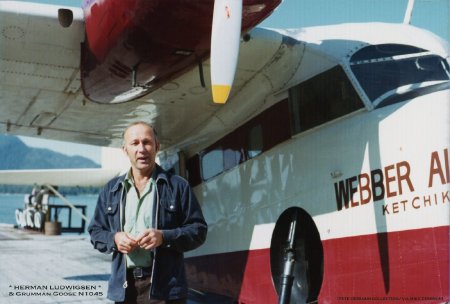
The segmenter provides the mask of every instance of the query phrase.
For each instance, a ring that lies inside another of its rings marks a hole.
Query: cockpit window
[[[410,46],[393,44],[384,44],[369,46],[364,48],[355,53],[351,58],[350,63],[351,69],[363,89],[369,98],[376,106],[386,98],[394,99],[398,102],[405,99],[398,98],[399,95],[404,95],[405,93],[446,82],[450,79],[450,75],[448,63],[442,58],[426,50]],[[410,95],[406,94],[405,98]]]
[[[372,60],[401,55],[412,54],[425,52],[427,50],[407,45],[389,44],[383,44],[381,45],[374,45],[366,47],[358,51],[352,56],[351,61],[352,63],[356,63],[360,61]]]

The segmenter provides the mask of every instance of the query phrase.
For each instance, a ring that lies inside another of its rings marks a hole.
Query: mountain
[[[98,168],[101,166],[93,161],[87,158],[79,156],[68,156],[64,154],[55,152],[48,149],[37,148],[33,148],[26,145],[16,136],[0,135],[0,170],[29,169],[51,169],[74,168]]]

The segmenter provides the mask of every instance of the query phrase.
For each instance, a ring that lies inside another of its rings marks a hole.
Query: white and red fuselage
[[[307,300],[322,303],[362,302],[367,303],[439,303],[449,301],[450,117],[449,62],[448,44],[429,33],[407,25],[373,23],[331,26],[288,31],[253,30],[249,38],[279,40],[278,57],[274,56],[226,106],[247,113],[233,129],[208,142],[183,143],[179,148],[186,157],[187,175],[202,206],[209,228],[207,241],[202,247],[186,255],[186,267],[190,286],[196,295],[213,303],[277,303],[276,264],[282,262],[282,244],[286,238],[280,218],[287,210],[298,210],[305,216],[298,221],[296,272],[297,289]],[[130,89],[129,74],[137,73],[136,81],[149,91],[191,69],[208,56],[210,27],[213,1],[171,1],[184,7],[182,11],[166,1],[85,1],[87,39],[82,64],[82,83],[86,96],[94,101],[107,103]],[[243,31],[247,31],[278,6],[278,1],[267,1],[257,9],[257,2],[244,1]],[[254,52],[254,61],[264,57],[265,49]],[[220,117],[233,123],[232,114]],[[259,12],[245,15],[246,8]]]
[[[192,254],[188,263],[192,282],[198,289],[230,295],[244,303],[275,303],[277,298],[273,285],[270,264],[270,246],[275,223],[285,209],[296,206],[309,213],[317,227],[323,247],[323,279],[318,303],[331,303],[368,298],[370,303],[389,300],[410,303],[439,303],[448,301],[449,267],[449,208],[450,204],[449,169],[449,91],[447,90],[370,112],[364,111],[310,132],[293,137],[268,151],[196,187],[196,193],[200,200],[209,225],[209,232],[206,244]]]
[[[206,244],[190,255],[187,263],[192,287],[201,291],[224,295],[241,303],[275,303],[277,299],[271,263],[271,252],[276,224],[282,213],[292,207],[300,208],[310,215],[318,231],[323,249],[323,266],[316,261],[315,249],[308,250],[308,237],[304,242],[305,251],[303,283],[320,290],[317,298],[320,303],[366,302],[441,303],[449,300],[449,255],[450,189],[449,153],[450,133],[450,102],[448,53],[440,53],[435,64],[421,66],[421,60],[430,61],[437,53],[428,49],[400,50],[401,42],[391,42],[389,37],[385,41],[376,42],[387,50],[382,56],[372,49],[361,55],[357,52],[373,44],[348,41],[348,53],[332,68],[326,68],[280,94],[271,106],[216,142],[206,147],[193,156],[188,173],[200,171],[200,178],[191,178],[209,225],[209,232]],[[312,28],[312,36],[305,33],[295,36],[305,49],[299,70],[319,62],[334,47],[319,51],[321,44],[341,42],[336,40],[311,42],[306,39],[321,39]],[[262,143],[259,149],[248,148],[252,143],[272,139],[276,141],[266,149]],[[346,98],[355,99],[357,94],[361,106],[350,107]],[[259,125],[263,130],[261,139],[251,139]],[[336,115],[331,114],[334,107],[349,108]],[[209,169],[205,166],[223,162],[223,168]],[[374,97],[370,102],[362,102],[367,96],[366,87]],[[352,95],[348,82],[361,93]],[[339,25],[336,29],[328,28],[329,34],[345,28]],[[442,74],[429,71],[441,65]],[[347,28],[357,33],[357,26]],[[303,131],[302,120],[308,122]],[[361,45],[354,49],[353,43]]]

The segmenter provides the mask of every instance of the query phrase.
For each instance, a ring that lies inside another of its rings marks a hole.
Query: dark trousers
[[[186,299],[173,300],[167,301],[161,300],[149,299],[150,288],[151,286],[150,280],[150,276],[145,277],[143,278],[135,279],[131,271],[127,271],[127,280],[128,286],[126,289],[125,298],[125,302],[114,302],[117,304],[187,304]]]

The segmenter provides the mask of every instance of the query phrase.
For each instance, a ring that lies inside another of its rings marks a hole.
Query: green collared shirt
[[[154,199],[156,185],[154,183],[153,175],[149,180],[144,190],[139,195],[135,185],[131,170],[130,170],[125,179],[125,185],[127,192],[125,210],[125,214],[124,231],[136,237],[146,229],[151,228],[152,226],[153,203]],[[130,253],[126,255],[127,263],[127,268],[136,267],[150,267],[152,264],[152,260],[151,251],[137,247]]]

